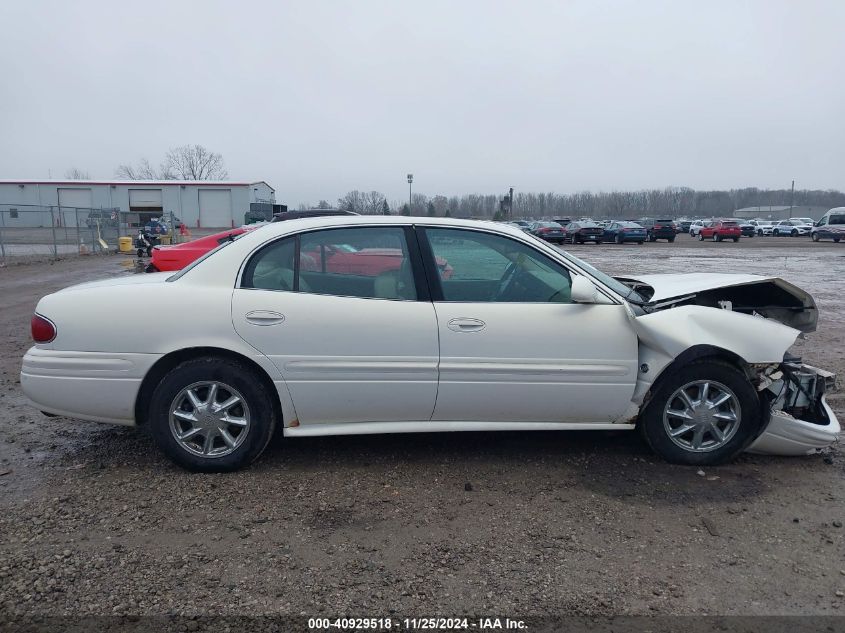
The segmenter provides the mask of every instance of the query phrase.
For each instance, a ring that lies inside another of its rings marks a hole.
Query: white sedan
[[[799,334],[816,329],[817,309],[811,296],[781,279],[746,275],[686,274],[616,279],[512,226],[435,218],[343,216],[301,219],[267,225],[224,244],[180,272],[137,275],[82,284],[46,296],[38,303],[31,327],[36,344],[24,356],[20,382],[28,397],[47,414],[148,428],[163,451],[184,468],[203,471],[228,471],[247,465],[260,455],[278,426],[285,437],[430,431],[638,429],[651,447],[669,462],[713,465],[745,451],[799,455],[829,446],[838,436],[840,425],[823,396],[834,376],[784,356]],[[120,318],[102,309],[104,305],[122,307]]]
[[[808,235],[811,233],[813,226],[812,222],[809,223],[802,219],[789,219],[776,222],[772,225],[771,235],[776,236],[799,236]]]

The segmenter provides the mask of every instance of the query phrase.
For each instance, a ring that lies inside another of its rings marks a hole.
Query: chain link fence
[[[173,243],[179,239],[179,219],[171,212],[127,212],[116,209],[101,209],[30,205],[15,205],[1,204],[0,209],[0,264],[6,264],[8,260],[15,258],[46,257],[57,258],[69,255],[111,253],[120,251],[122,241],[124,252],[134,252],[134,241],[141,229],[146,228],[159,237],[162,243]],[[126,249],[127,240],[119,238],[129,238],[130,249]]]

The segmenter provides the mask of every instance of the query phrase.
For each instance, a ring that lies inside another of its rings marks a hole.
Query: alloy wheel
[[[665,405],[663,419],[664,430],[672,442],[686,451],[699,453],[713,451],[727,444],[736,434],[741,422],[741,410],[737,396],[726,386],[715,381],[699,380],[685,384],[674,392]]]
[[[243,444],[250,430],[250,411],[244,397],[232,387],[219,381],[204,381],[191,384],[180,391],[171,403],[169,420],[171,433],[181,447],[192,454],[209,458],[220,457],[230,454]]]

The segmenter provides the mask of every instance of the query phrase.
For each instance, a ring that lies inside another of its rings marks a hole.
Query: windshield
[[[590,274],[602,283],[627,300],[636,303],[643,304],[647,301],[638,293],[628,286],[595,268],[591,265],[567,252],[556,249],[564,258]],[[529,238],[539,241],[546,247],[545,243],[534,235],[528,234]]]

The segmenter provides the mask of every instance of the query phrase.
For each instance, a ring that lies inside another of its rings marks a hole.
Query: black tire
[[[760,229],[758,229],[757,234],[757,236],[762,237],[764,234],[762,230]]]
[[[617,233],[617,234],[615,237],[615,243],[620,245],[623,244],[623,240],[621,235]]]
[[[650,234],[648,237],[648,240],[651,242],[656,242],[657,240],[657,238],[653,235]]]
[[[773,236],[778,237],[780,234],[779,230],[775,229],[772,233]]]
[[[642,413],[638,422],[638,427],[647,444],[662,458],[671,463],[694,465],[712,465],[729,461],[745,449],[757,437],[762,419],[760,401],[756,391],[743,372],[728,363],[717,360],[702,360],[687,365],[661,379],[654,396]],[[664,410],[670,403],[666,401],[681,387],[697,380],[704,380],[722,384],[733,392],[739,404],[739,421],[735,434],[723,445],[705,452],[695,452],[681,447],[670,438],[664,424]]]
[[[668,238],[668,242],[671,243],[673,243],[675,240],[675,236]]]
[[[144,250],[145,249],[140,248],[138,249],[137,250],[137,257],[141,258],[142,256],[143,258]]]
[[[699,232],[698,236],[698,240],[700,241],[704,241],[705,238],[704,238],[703,234]]]
[[[714,234],[713,238],[714,242],[720,242],[722,241],[722,237],[719,234],[715,233]]]
[[[152,436],[163,452],[182,468],[197,472],[229,472],[248,466],[262,453],[271,438],[277,422],[273,398],[269,390],[250,368],[236,361],[215,357],[204,357],[181,363],[162,378],[153,393],[150,403],[148,423]],[[204,381],[218,381],[230,386],[240,392],[250,411],[250,425],[245,431],[246,437],[235,450],[225,455],[210,457],[204,457],[190,452],[177,441],[170,429],[170,406],[181,391],[190,385]]]
[[[794,228],[791,232],[791,237],[795,237],[798,236],[799,232],[795,229]]]
[[[833,238],[833,240],[835,243],[839,243],[840,242],[840,238]]]
[[[817,242],[820,240],[818,233],[814,232],[815,233],[811,233],[811,237],[812,241]]]
[[[161,272],[151,263],[145,267],[145,272],[148,273],[152,273]]]
[[[735,243],[739,242],[739,238],[733,238],[733,242]]]

